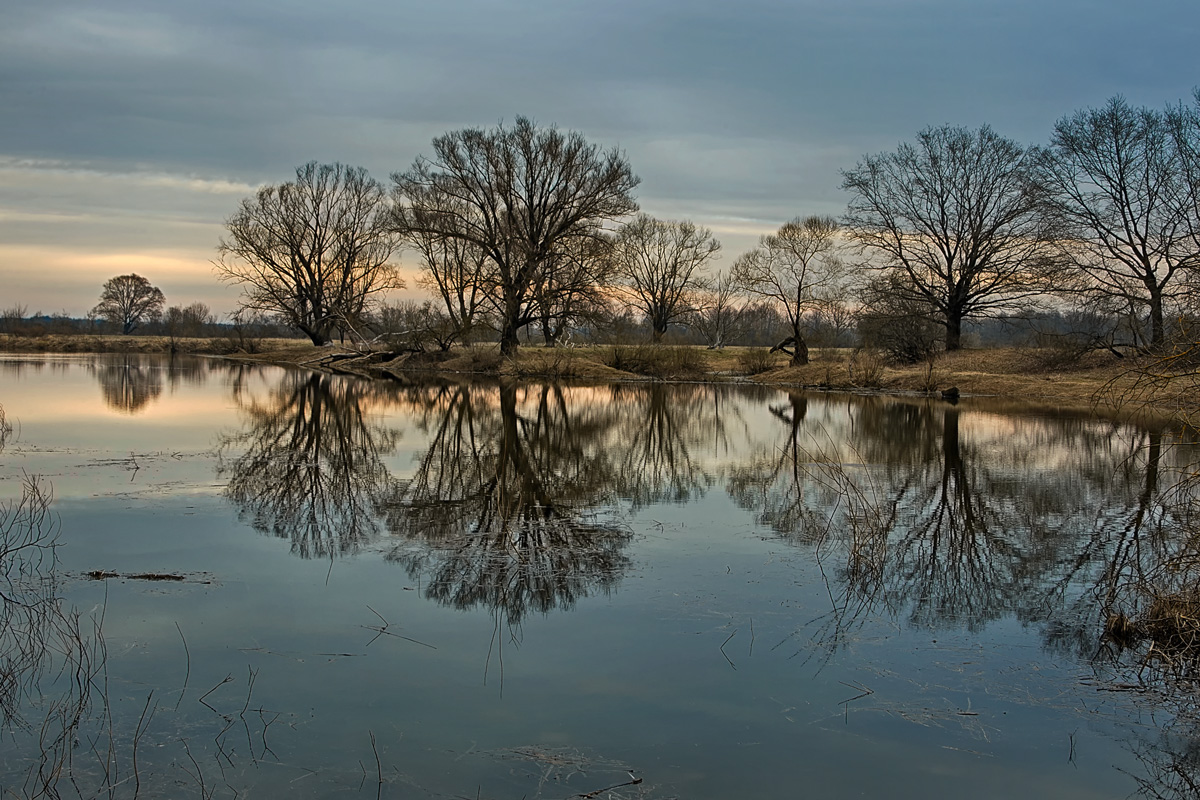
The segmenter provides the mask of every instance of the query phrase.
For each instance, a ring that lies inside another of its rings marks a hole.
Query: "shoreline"
[[[943,391],[956,389],[962,400],[985,401],[988,406],[1036,407],[1086,413],[1105,418],[1149,424],[1190,423],[1197,416],[1194,376],[1149,383],[1143,362],[1133,358],[1119,359],[1107,353],[1090,353],[1074,359],[1058,351],[1029,348],[971,349],[942,354],[932,361],[911,365],[893,365],[866,351],[813,348],[810,364],[793,367],[784,354],[767,354],[766,348],[728,347],[718,351],[690,345],[591,345],[565,348],[521,347],[513,358],[502,356],[495,345],[484,344],[438,352],[396,354],[360,351],[337,344],[319,347],[305,341],[281,339],[255,340],[249,346],[226,339],[190,339],[147,336],[64,336],[22,337],[0,333],[0,354],[74,354],[101,353],[205,355],[249,363],[264,363],[404,382],[441,379],[451,381],[509,379],[597,383],[658,381],[769,386],[782,389],[939,399]]]

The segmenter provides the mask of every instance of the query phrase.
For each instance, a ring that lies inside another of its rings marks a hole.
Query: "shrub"
[[[766,348],[747,348],[738,355],[737,361],[739,369],[746,375],[756,375],[767,371],[775,367],[775,356]]]
[[[885,359],[880,352],[871,348],[857,348],[851,357],[848,365],[851,383],[856,386],[868,388],[877,388],[881,386],[885,363]]]
[[[602,358],[603,363],[615,369],[636,374],[662,378],[691,376],[701,371],[704,365],[704,361],[699,351],[693,347],[683,346],[664,347],[646,344],[639,345],[614,345]]]

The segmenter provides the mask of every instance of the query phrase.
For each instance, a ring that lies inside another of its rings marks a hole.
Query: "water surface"
[[[1168,491],[1196,451],[1169,434],[1071,414],[995,412],[984,403],[812,394],[753,387],[645,384],[581,387],[535,384],[406,386],[276,368],[140,356],[34,357],[0,357],[0,400],[13,427],[0,452],[0,498],[15,503],[31,474],[52,488],[60,536],[54,564],[31,567],[65,613],[79,613],[75,640],[56,627],[42,637],[54,659],[13,690],[0,757],[0,787],[20,797],[54,781],[63,794],[245,795],[531,798],[866,796],[1084,797],[1183,796],[1196,773],[1191,718],[1140,659],[1103,638],[1106,621],[1133,583],[1180,548],[1182,525]],[[91,656],[86,689],[71,688],[71,676],[83,647]],[[80,720],[64,717],[73,693],[92,696]],[[54,751],[52,733],[69,728],[69,749]]]

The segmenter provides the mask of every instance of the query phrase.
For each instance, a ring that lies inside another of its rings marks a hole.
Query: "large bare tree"
[[[936,309],[937,322],[945,327],[946,350],[960,349],[963,321],[1012,308],[1043,290],[1036,278],[1045,264],[1045,224],[1030,151],[984,126],[974,131],[959,127],[943,126],[921,131],[915,143],[903,143],[893,152],[866,156],[853,169],[843,172],[843,188],[852,193],[844,223],[879,269],[903,272],[907,278],[895,285]]]
[[[613,257],[618,279],[622,284],[631,304],[645,314],[656,341],[660,341],[671,324],[696,312],[695,298],[709,286],[703,267],[720,251],[720,244],[713,236],[712,232],[689,221],[664,221],[641,213],[617,232],[613,245]]]
[[[383,291],[404,286],[390,260],[399,242],[390,224],[387,196],[382,186],[362,168],[339,164],[319,164],[314,161],[296,169],[296,181],[261,188],[253,197],[246,198],[226,223],[228,235],[220,241],[216,270],[224,281],[243,285],[242,310],[280,315],[286,323],[307,334],[315,345],[328,343],[335,328],[357,325],[370,303]]]
[[[1058,248],[1061,259],[1077,279],[1070,288],[1117,313],[1131,309],[1146,322],[1147,329],[1137,344],[1157,350],[1165,340],[1165,312],[1173,289],[1190,268],[1200,265],[1200,243],[1196,236],[1194,199],[1189,199],[1186,125],[1179,125],[1172,136],[1172,116],[1180,124],[1187,116],[1131,107],[1122,97],[1113,97],[1103,108],[1082,110],[1058,120],[1050,146],[1039,153],[1039,175],[1049,194],[1048,208],[1061,229]]]
[[[93,315],[105,318],[111,323],[121,328],[122,334],[129,335],[145,322],[158,320],[162,314],[165,298],[161,290],[154,286],[145,278],[135,273],[113,277],[103,284],[100,302],[91,310]]]
[[[482,251],[493,267],[492,294],[499,316],[501,352],[512,353],[518,345],[518,330],[536,319],[535,293],[552,259],[567,251],[572,239],[598,237],[603,224],[637,210],[631,193],[638,183],[621,151],[614,149],[603,151],[576,132],[540,127],[526,117],[518,117],[512,127],[501,125],[492,130],[466,129],[448,133],[433,140],[434,157],[419,157],[408,172],[393,174],[395,199],[394,221],[396,230],[408,238],[430,236],[466,242]]]
[[[803,219],[797,218],[783,225],[775,234],[761,237],[756,248],[740,256],[733,266],[732,279],[749,293],[758,295],[777,306],[787,318],[791,329],[789,339],[775,346],[787,352],[790,346],[793,366],[807,364],[809,348],[804,333],[812,315],[836,302],[842,294],[845,263],[837,254],[840,244],[838,223],[830,217],[811,216]]]

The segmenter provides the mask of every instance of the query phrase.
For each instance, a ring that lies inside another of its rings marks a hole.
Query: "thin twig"
[[[724,649],[725,645],[738,633],[738,629],[735,629],[726,639],[719,648],[721,653],[732,668],[736,671],[737,667],[729,658]]]
[[[208,704],[205,700],[209,695],[216,691],[216,689],[225,684],[234,680],[230,673],[226,677],[198,699],[199,702],[207,707],[215,713],[220,714],[220,712],[212,706]]]
[[[181,692],[176,704],[175,709],[177,711],[187,690],[190,677],[190,653],[186,639],[177,620],[175,624],[184,646],[186,662],[185,679]]]
[[[377,768],[377,776],[378,780],[377,789],[377,799],[381,797],[383,784],[382,768],[380,758],[376,744],[376,738],[373,731],[369,730],[370,739]]]

